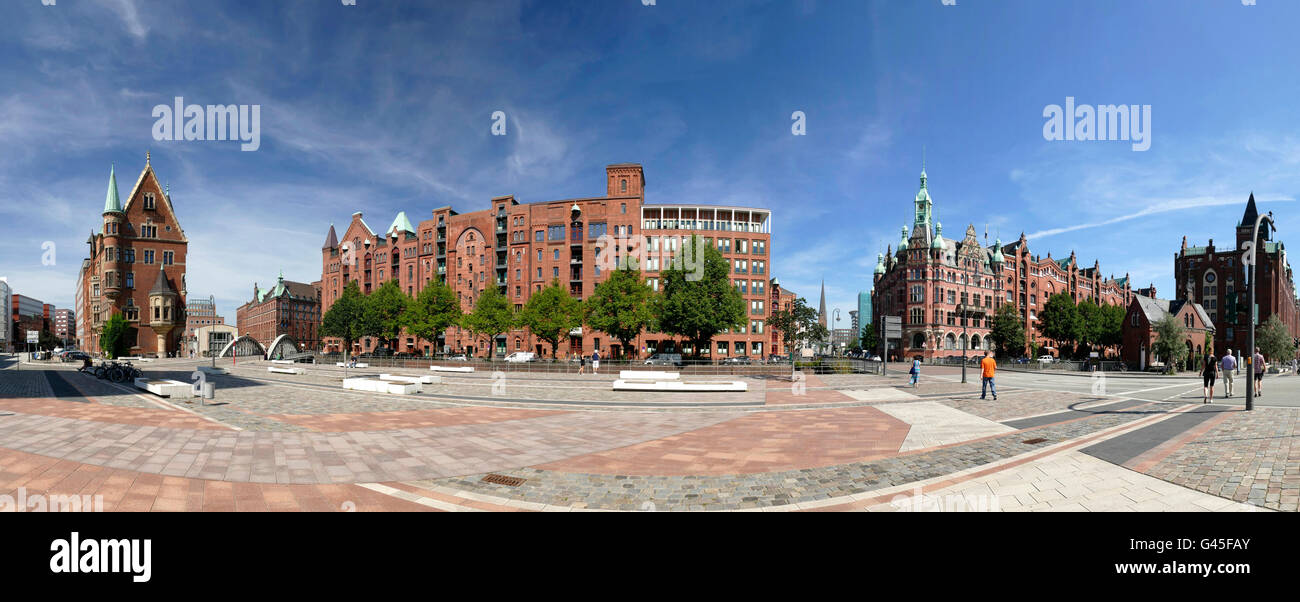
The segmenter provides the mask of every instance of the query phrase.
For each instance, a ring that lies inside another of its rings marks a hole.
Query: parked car
[[[722,361],[723,364],[738,365],[751,365],[752,363],[751,359],[747,356],[736,356],[727,358]]]
[[[535,352],[528,352],[520,351],[512,353],[505,357],[505,361],[511,363],[520,363],[533,362],[538,361]]]
[[[60,357],[61,361],[65,362],[82,361],[90,358],[89,354],[82,351],[73,350],[65,352]]]
[[[1038,363],[1043,364],[1049,364],[1054,362],[1055,358],[1050,355],[1041,355],[1038,359]]]
[[[458,361],[465,362],[469,361],[468,355],[463,354],[457,354],[446,357],[447,361]]]
[[[657,365],[681,367],[683,363],[682,355],[674,353],[656,353],[646,360],[644,365]]]
[[[788,357],[781,355],[773,354],[768,356],[767,363],[772,364],[777,364],[788,363]]]

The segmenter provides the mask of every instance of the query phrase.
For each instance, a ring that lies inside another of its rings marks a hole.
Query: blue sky
[[[772,274],[814,304],[824,277],[830,308],[855,309],[857,291],[869,288],[876,257],[910,219],[924,147],[937,215],[951,239],[971,223],[1006,241],[1029,233],[1033,251],[1060,257],[1075,249],[1082,261],[1172,294],[1173,255],[1181,242],[1229,241],[1250,192],[1277,215],[1283,241],[1299,233],[1300,135],[1300,50],[1293,42],[1300,3],[1266,0],[1244,7],[1239,0],[1074,2],[941,0],[691,0],[475,1],[357,0],[356,7],[329,0],[229,1],[9,0],[0,4],[10,34],[0,40],[0,271],[18,292],[69,307],[86,236],[99,223],[109,166],[116,162],[124,196],[150,152],[190,239],[189,294],[214,297],[229,322],[256,282],[271,283],[281,268],[290,280],[318,279],[326,228],[361,209],[374,227],[385,226],[400,209],[418,221],[443,204],[470,212],[507,193],[529,202],[603,194],[603,166],[621,161],[645,164],[648,202],[753,205],[774,210]],[[198,104],[261,104],[261,148],[242,153],[234,142],[154,141],[152,108],[177,96]],[[1135,153],[1128,142],[1045,141],[1043,109],[1071,95],[1080,104],[1152,105],[1151,150]],[[491,114],[499,109],[508,115],[508,136],[490,136]],[[807,114],[807,136],[791,135],[793,111]],[[57,265],[41,265],[43,241],[57,243]]]

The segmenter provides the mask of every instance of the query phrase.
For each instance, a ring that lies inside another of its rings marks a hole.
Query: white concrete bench
[[[173,380],[167,380],[144,378],[137,378],[133,380],[136,387],[162,397],[183,398],[189,398],[193,396],[193,384],[181,382]]]
[[[269,360],[274,364],[284,364],[291,365],[295,363],[293,360]]]
[[[619,378],[625,380],[648,381],[667,381],[680,379],[680,373],[675,372],[623,370],[619,374]]]
[[[678,380],[653,381],[645,380],[628,380],[620,379],[613,382],[613,391],[646,391],[669,392],[747,392],[747,383],[740,381],[696,381],[686,382]]]
[[[301,375],[307,372],[301,368],[291,367],[269,366],[266,370],[271,373],[284,374],[290,374]]]
[[[386,374],[381,374],[380,380],[396,382],[431,384],[441,384],[441,376],[436,375],[414,376],[410,376]]]
[[[474,367],[454,367],[434,366],[430,366],[430,371],[447,372],[470,373],[474,372]]]
[[[349,366],[355,368],[369,368],[368,364],[364,363],[358,363],[353,366]],[[349,367],[347,363],[343,362],[339,362],[335,364],[338,367]]]
[[[350,390],[401,395],[408,395],[421,392],[421,385],[417,383],[401,383],[365,378],[348,378],[343,380],[343,389]]]

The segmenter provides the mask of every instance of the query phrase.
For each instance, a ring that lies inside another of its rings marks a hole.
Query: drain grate
[[[1044,438],[1033,438],[1022,442],[1025,444],[1033,445],[1041,443],[1048,441]]]
[[[513,487],[517,487],[523,484],[527,479],[496,474],[489,474],[481,479],[481,481],[493,484],[503,485]]]

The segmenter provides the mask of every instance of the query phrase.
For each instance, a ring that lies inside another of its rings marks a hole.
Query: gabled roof
[[[1248,226],[1253,227],[1258,217],[1258,212],[1255,200],[1252,192],[1249,197],[1247,206],[1243,215],[1242,221],[1238,226]]]
[[[1134,299],[1142,310],[1149,323],[1153,325],[1165,317],[1178,314],[1189,301],[1185,300],[1176,300],[1172,301],[1153,298],[1135,294]],[[1202,323],[1206,325],[1207,329],[1213,330],[1214,326],[1208,314],[1200,304],[1191,303],[1193,309]]]
[[[390,227],[386,232],[386,236],[391,236],[394,231],[402,231],[415,234],[415,230],[406,215],[404,211],[403,211],[398,214]]]

